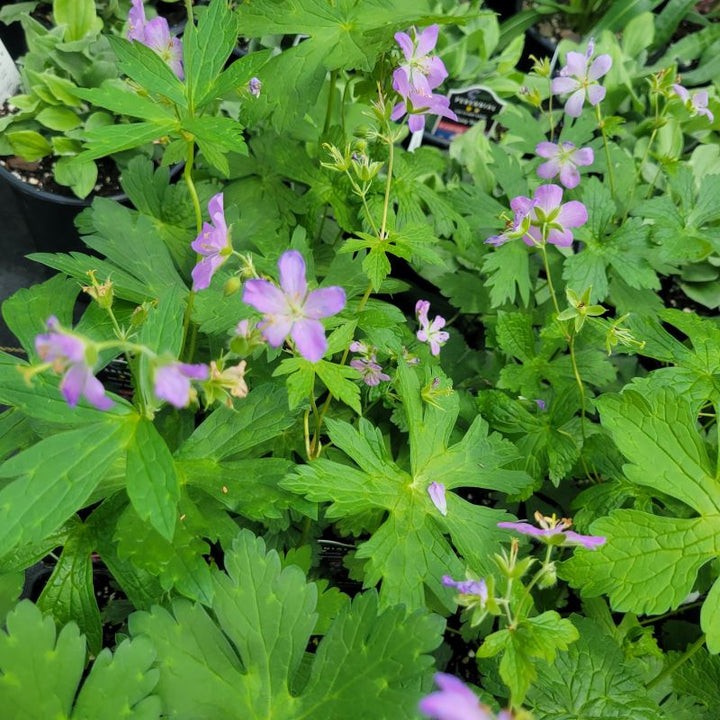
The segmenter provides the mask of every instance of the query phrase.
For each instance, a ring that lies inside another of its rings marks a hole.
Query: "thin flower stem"
[[[668,676],[670,675],[695,654],[704,645],[706,637],[703,633],[695,642],[691,644],[683,654],[679,658],[669,665],[654,678],[650,682],[645,685],[648,691],[657,685]]]
[[[388,167],[381,227],[378,234],[378,239],[383,240],[386,234],[390,192],[392,177],[394,157],[394,144],[392,140],[388,138],[389,153]],[[310,446],[310,452],[309,459],[312,460],[318,458],[320,453],[319,444],[319,438],[325,416],[328,410],[333,397],[332,393],[329,392],[321,409]],[[356,312],[359,315],[364,308],[372,292],[373,286],[371,281],[367,287],[365,292],[358,305]],[[346,363],[349,352],[349,347],[344,350],[340,363],[341,367]]]
[[[522,596],[517,606],[516,617],[522,617],[524,612],[524,606],[526,601],[531,598],[530,593],[533,587],[541,580],[543,576],[547,574],[547,570],[552,556],[553,546],[548,544],[545,559],[540,568],[533,577],[525,588]]]
[[[581,406],[581,434],[584,442],[586,439],[585,427],[586,417],[586,397],[584,385],[578,368],[575,350],[575,342],[576,336],[574,331],[570,338],[569,347],[573,371],[579,391]]]
[[[184,173],[184,179],[191,197],[195,214],[196,224],[196,233],[199,235],[202,230],[202,213],[198,195],[192,176],[194,161],[194,150],[195,152],[194,140],[188,141],[188,148]],[[180,354],[182,357],[188,338],[188,333],[195,296],[195,291],[191,289],[189,293],[183,323],[183,337]],[[190,345],[186,357],[190,362],[194,354],[197,338],[197,328],[194,326],[191,334]]]
[[[540,247],[543,257],[544,266],[549,290],[555,310],[557,316],[560,314],[559,307],[550,271],[546,247],[547,244],[544,239]]]
[[[650,625],[682,612],[702,606],[705,600],[701,600],[696,602],[682,605],[675,609],[660,615],[639,621],[640,626]]]
[[[615,191],[614,176],[612,162],[610,155],[609,145],[601,112],[599,103],[595,106],[596,110],[598,125],[602,135],[605,150],[608,173],[608,177],[611,193],[614,199],[615,197]]]
[[[652,195],[655,185],[662,170],[662,165],[659,165],[654,177],[649,187],[646,195],[646,199],[649,199]]]
[[[331,124],[334,102],[336,85],[338,74],[337,70],[332,70],[330,74],[330,85],[328,93],[328,100],[327,102],[325,119],[323,129],[323,135],[327,134]]]

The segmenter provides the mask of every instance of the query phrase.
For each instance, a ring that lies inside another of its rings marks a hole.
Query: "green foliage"
[[[451,444],[450,439],[459,410],[458,396],[443,382],[433,398],[421,395],[421,379],[415,371],[401,363],[399,367],[400,393],[409,434],[410,459],[401,465],[390,456],[381,432],[365,419],[360,419],[357,429],[344,422],[327,421],[330,440],[358,465],[325,458],[296,468],[296,474],[283,481],[284,486],[314,501],[332,501],[326,512],[330,519],[347,518],[359,520],[369,508],[387,512],[387,517],[370,539],[358,547],[357,558],[366,560],[365,585],[372,586],[382,579],[381,600],[384,606],[403,603],[410,609],[424,606],[424,585],[450,610],[454,605],[450,592],[440,584],[443,574],[462,574],[462,565],[444,535],[450,534],[456,549],[479,573],[488,567],[487,552],[501,537],[495,523],[507,517],[500,511],[470,504],[450,490],[460,487],[488,488],[505,492],[517,492],[527,486],[529,479],[524,473],[505,469],[517,456],[515,447],[495,436],[488,437],[487,423],[478,416],[461,441]],[[430,499],[427,490],[431,482],[443,483],[448,493],[448,516],[442,516]],[[423,381],[431,383],[431,375],[426,371]]]
[[[602,420],[621,451],[630,462],[623,470],[630,481],[650,488],[661,498],[668,496],[685,504],[699,515],[692,517],[661,516],[634,510],[618,510],[592,524],[592,534],[607,536],[607,542],[595,552],[579,554],[564,563],[563,574],[588,597],[607,592],[615,610],[657,614],[678,606],[693,588],[699,569],[719,554],[717,540],[720,529],[720,485],[708,457],[703,440],[695,428],[695,414],[687,399],[668,387],[643,394],[630,388],[621,395],[606,395],[599,402]],[[720,585],[716,584],[707,597],[701,616],[701,624],[707,636],[708,648],[713,652],[720,652],[720,627],[717,610]]]
[[[146,639],[124,640],[113,654],[108,650],[103,650],[94,661],[87,677],[79,688],[85,665],[86,655],[85,640],[74,623],[66,624],[57,635],[51,618],[42,616],[40,610],[28,601],[23,601],[7,617],[6,630],[0,630],[0,703],[9,716],[31,720],[46,720],[52,717],[62,717],[71,720],[93,720],[99,717],[126,717],[130,720],[154,720],[161,717],[160,699],[153,692],[158,680],[158,671],[151,668],[156,653]]]
[[[364,712],[377,717],[414,717],[422,680],[432,663],[428,654],[439,644],[443,620],[419,611],[407,618],[402,608],[390,608],[379,614],[374,593],[362,594],[340,611],[312,656],[304,651],[316,624],[317,589],[296,565],[282,568],[276,551],[266,551],[264,541],[243,530],[224,557],[228,574],[213,572],[214,600],[212,605],[215,620],[200,606],[176,599],[169,610],[159,608],[132,616],[130,625],[133,636],[147,637],[157,649],[157,664],[160,674],[158,689],[166,710],[176,718],[253,716],[283,718],[344,718],[356,714],[358,698],[362,698]]]

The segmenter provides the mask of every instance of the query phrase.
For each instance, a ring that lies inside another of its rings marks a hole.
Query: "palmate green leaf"
[[[716,403],[720,402],[720,331],[712,321],[674,309],[662,309],[658,318],[631,316],[629,324],[636,338],[646,343],[637,353],[673,365],[655,370],[646,380],[651,387],[661,388],[670,385],[680,394],[691,400],[698,410],[707,400]],[[658,320],[675,327],[688,337],[691,347],[679,340],[664,329]]]
[[[177,119],[170,105],[158,103],[131,90],[126,83],[116,80],[109,80],[94,88],[78,88],[76,94],[96,107],[106,108],[119,115],[126,115],[147,121],[156,122],[165,122]]]
[[[136,427],[135,433],[127,451],[126,490],[135,510],[144,521],[149,522],[166,540],[172,540],[175,527],[180,488],[178,475],[174,465],[172,455],[164,440],[149,420],[141,418]]]
[[[22,593],[25,580],[25,571],[13,571],[0,574],[0,625],[4,626],[8,612],[14,608],[18,601]]]
[[[173,603],[170,611],[157,607],[150,613],[137,613],[130,618],[131,634],[148,637],[157,649],[160,674],[159,691],[168,713],[179,720],[203,717],[224,718],[256,717],[295,720],[322,718],[342,720],[357,715],[357,703],[362,701],[364,717],[414,718],[422,683],[432,662],[428,654],[439,644],[443,623],[439,617],[419,612],[406,617],[403,608],[392,608],[378,615],[376,595],[364,593],[342,608],[312,657],[304,652],[316,624],[317,591],[297,566],[282,567],[276,551],[266,551],[264,542],[245,529],[225,556],[227,573],[213,572],[215,622],[202,607],[180,600]],[[306,662],[312,667],[308,670],[301,666]]]
[[[362,417],[356,428],[347,423],[327,420],[328,434],[333,444],[351,458],[354,464],[336,462],[322,458],[309,465],[298,466],[293,474],[281,484],[315,502],[331,501],[326,516],[331,519],[356,518],[371,508],[387,511],[387,518],[370,539],[358,547],[358,559],[367,558],[365,585],[371,586],[382,580],[381,603],[385,606],[401,602],[411,609],[424,606],[424,586],[428,587],[449,610],[455,607],[452,595],[441,583],[443,574],[462,573],[463,566],[445,536],[449,534],[468,562],[479,571],[488,570],[488,549],[501,540],[496,524],[506,515],[501,511],[471,505],[450,490],[460,487],[482,487],[507,492],[518,492],[530,483],[526,473],[504,469],[519,457],[514,447],[496,436],[488,437],[487,423],[478,417],[460,442],[450,445],[450,438],[459,410],[458,396],[449,390],[447,380],[442,381],[431,404],[422,400],[420,380],[415,370],[401,364],[399,368],[400,392],[410,432],[410,467],[400,467],[389,454],[380,431]],[[431,482],[443,483],[447,491],[447,516],[443,517],[430,500],[427,489]],[[428,368],[423,381],[429,386],[434,375]]]
[[[487,284],[490,288],[491,307],[498,307],[506,303],[515,303],[518,294],[523,305],[527,306],[529,302],[531,287],[529,275],[529,259],[528,248],[524,243],[516,242],[511,242],[486,255],[483,262],[483,271],[488,275]]]
[[[711,713],[716,713],[720,700],[720,657],[709,655],[704,649],[700,650],[674,670],[672,676],[673,690],[681,695],[690,695],[705,706]],[[670,661],[675,659],[672,654],[668,656]]]
[[[618,510],[592,524],[592,534],[606,536],[608,541],[595,552],[578,554],[563,564],[563,575],[590,597],[607,592],[614,610],[656,614],[678,606],[692,589],[699,569],[720,554],[720,485],[712,468],[702,439],[696,429],[696,416],[690,402],[674,390],[666,388],[644,394],[629,388],[620,395],[605,395],[598,403],[603,424],[611,433],[617,446],[630,462],[623,470],[630,481],[681,501],[699,514],[693,518],[675,518],[631,510]],[[720,591],[716,585],[707,597],[708,609],[701,612],[701,625],[707,636],[707,646],[713,652],[720,652],[720,615],[716,613]]]
[[[560,653],[553,664],[538,664],[538,680],[529,691],[528,702],[538,720],[607,720],[612,718],[640,720],[656,720],[663,715],[659,707],[648,695],[637,668],[626,662],[623,651],[614,638],[604,632],[599,624],[587,618],[573,616],[572,620],[579,632],[579,639],[571,645],[566,652]]]
[[[152,94],[167,98],[181,107],[187,107],[187,101],[185,87],[168,65],[155,51],[138,42],[131,42],[123,38],[112,35],[107,35],[107,40],[118,58],[120,70],[142,87]]]
[[[269,383],[254,388],[245,399],[239,402],[236,409],[230,409],[223,406],[219,407],[205,420],[199,426],[177,451],[176,456],[178,460],[227,460],[240,458],[259,445],[280,435],[295,423],[296,415],[288,409],[287,396],[284,389]]]
[[[132,506],[126,507],[116,522],[114,540],[117,544],[117,555],[122,560],[129,560],[134,566],[158,579],[163,590],[167,592],[173,589],[185,596],[207,605],[211,603],[213,590],[209,568],[204,556],[209,553],[210,548],[205,538],[212,534],[212,530],[204,526],[202,520],[189,499],[182,497],[179,511],[184,517],[176,526],[172,541],[166,539],[139,517]]]
[[[109,126],[86,131],[84,135],[86,149],[76,157],[80,160],[94,160],[112,154],[136,148],[155,141],[179,128],[178,120],[164,120],[162,121],[147,121]]]
[[[37,602],[38,608],[44,613],[52,615],[58,628],[72,621],[76,622],[87,641],[89,650],[93,655],[97,655],[102,648],[102,630],[100,614],[94,591],[92,553],[94,549],[91,535],[83,522],[74,522],[65,542],[60,557]]]
[[[113,419],[111,415],[103,422],[50,436],[9,459],[0,466],[0,478],[17,478],[0,489],[0,557],[4,556],[20,545],[37,542],[60,527],[75,511],[82,507],[111,465],[123,452],[133,432],[136,416]]]
[[[152,645],[144,638],[123,641],[114,654],[105,648],[95,660],[88,675],[78,692],[85,666],[86,644],[74,623],[66,624],[57,635],[53,620],[43,616],[38,608],[28,601],[23,601],[7,616],[7,630],[0,629],[0,706],[9,718],[28,720],[47,720],[51,718],[66,718],[70,720],[96,720],[101,717],[122,717],[131,720],[155,720],[160,718],[162,708],[159,698],[152,694],[158,679],[158,671],[150,668],[156,655]]]
[[[566,649],[580,637],[571,620],[561,617],[556,611],[547,611],[539,615],[519,621],[516,627],[499,630],[486,637],[476,654],[479,658],[490,657],[502,653],[499,669],[501,678],[510,689],[513,703],[521,704],[524,700],[529,688],[537,678],[537,667],[550,666],[556,661],[558,652]]]
[[[72,325],[72,313],[79,290],[77,283],[58,274],[49,280],[26,289],[19,290],[2,304],[2,315],[8,327],[18,339],[25,350],[31,357],[35,357],[34,339],[39,334],[47,331],[45,323],[53,314],[65,328]]]

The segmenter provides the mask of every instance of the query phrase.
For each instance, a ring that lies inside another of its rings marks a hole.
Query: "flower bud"
[[[96,270],[91,270],[86,273],[91,278],[91,285],[82,287],[83,292],[87,293],[91,297],[104,309],[111,309],[113,302],[113,283],[109,278],[103,283],[99,283],[95,276]]]
[[[242,285],[242,280],[236,275],[234,275],[225,282],[223,293],[226,298],[233,295],[239,291]]]

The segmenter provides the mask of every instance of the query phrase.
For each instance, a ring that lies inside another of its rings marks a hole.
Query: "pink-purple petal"
[[[560,166],[557,159],[552,159],[538,166],[537,171],[538,176],[544,179],[551,179],[557,175],[560,170]]]
[[[579,77],[585,76],[587,68],[588,59],[585,54],[571,51],[566,54],[566,64],[562,71],[562,75],[567,75]]]
[[[342,311],[346,303],[346,295],[344,290],[340,287],[336,286],[318,289],[309,293],[303,307],[303,313],[307,318],[314,319],[318,319],[334,315]]]
[[[588,86],[587,91],[587,95],[589,103],[593,106],[597,105],[605,98],[606,92],[606,88],[600,85],[595,84]]]
[[[399,32],[394,34],[394,38],[400,47],[405,57],[408,62],[412,61],[414,48],[413,41],[407,33]]]
[[[85,379],[83,390],[83,394],[91,404],[100,410],[107,410],[115,404],[105,393],[105,389],[100,381],[88,370]]]
[[[246,304],[250,305],[263,314],[279,315],[290,312],[286,298],[283,292],[269,281],[262,279],[252,279],[246,281],[243,290],[242,299]]]
[[[434,506],[435,506],[442,516],[447,516],[447,507],[446,492],[444,484],[435,481],[430,483],[427,489],[428,494]]]
[[[562,230],[555,228],[551,228],[546,239],[548,243],[561,247],[569,247],[573,241],[573,235],[571,231],[567,230]]]
[[[427,74],[427,82],[430,90],[438,87],[447,78],[448,74],[447,70],[442,60],[438,57],[435,56],[428,59],[426,66]]]
[[[397,121],[405,115],[407,111],[405,102],[400,102],[394,106],[391,114],[391,118],[393,121]]]
[[[588,219],[587,209],[583,203],[578,201],[571,201],[562,205],[556,220],[562,226],[571,228],[578,227],[586,223]]]
[[[536,190],[534,196],[535,205],[547,214],[558,208],[562,201],[563,191],[561,187],[555,184],[540,185]]]
[[[558,152],[558,145],[554,143],[548,141],[544,141],[537,144],[536,149],[536,154],[544,158],[552,158],[556,156]]]
[[[293,325],[293,321],[291,317],[284,315],[267,315],[258,326],[265,340],[273,347],[280,347],[290,332]]]
[[[580,88],[571,94],[566,103],[564,108],[566,113],[571,117],[580,117],[586,94],[585,88]]]
[[[416,39],[416,44],[417,48],[416,53],[416,57],[422,57],[433,51],[437,43],[439,32],[439,26],[435,24],[428,27],[419,34]]]
[[[306,319],[302,319],[294,322],[291,332],[291,336],[295,344],[298,351],[303,357],[311,362],[317,362],[321,360],[326,351],[328,346],[323,325],[318,320]]]
[[[673,84],[672,87],[677,96],[684,102],[687,102],[690,98],[690,94],[688,90],[683,86],[679,84]]]
[[[581,148],[575,151],[573,158],[573,162],[578,166],[587,166],[591,165],[594,161],[594,152],[592,148],[586,147],[588,148]]]
[[[425,126],[425,115],[413,114],[409,116],[408,125],[411,132],[415,133],[423,130]]]
[[[589,549],[593,550],[605,544],[607,538],[599,536],[594,536],[582,535],[570,530],[563,532],[563,534],[568,545],[580,545]]]
[[[579,88],[580,84],[575,78],[560,76],[553,79],[551,85],[551,90],[553,94],[564,94],[573,92]]]
[[[570,163],[566,163],[561,166],[559,172],[559,178],[563,186],[570,189],[577,187],[580,181],[580,174],[574,165]],[[540,169],[538,169],[538,174],[540,174]]]
[[[498,528],[513,530],[522,534],[534,536],[547,536],[549,532],[523,521],[518,522],[501,522],[497,524]]]
[[[593,61],[587,74],[587,76],[590,81],[595,81],[604,76],[612,67],[612,59],[610,55],[606,54],[602,54]]]
[[[306,267],[304,259],[301,253],[295,250],[291,250],[283,253],[278,261],[280,284],[282,290],[291,302],[298,302],[302,301],[307,293],[306,271]]]

